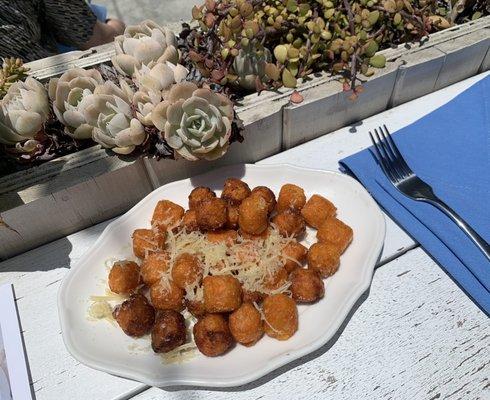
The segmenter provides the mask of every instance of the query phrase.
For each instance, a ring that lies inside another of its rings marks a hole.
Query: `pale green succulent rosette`
[[[93,102],[90,108],[86,109],[85,116],[93,127],[92,139],[104,147],[112,149],[115,153],[122,154],[130,154],[135,148],[146,140],[147,135],[141,122],[132,116],[131,104],[134,94],[126,82],[120,81],[121,88],[117,87],[114,83],[108,82],[96,88]]]
[[[13,146],[20,152],[29,152],[35,149],[38,141],[33,138],[42,128],[49,115],[49,103],[47,93],[43,85],[32,77],[28,77],[24,82],[18,81],[11,85],[6,95],[0,102],[0,143]]]
[[[58,78],[53,78],[49,81],[48,90],[49,96],[53,103],[53,110],[57,118],[65,127],[65,133],[75,139],[88,139],[92,137],[93,127],[87,121],[85,117],[85,110],[90,107],[93,101],[93,94],[97,86],[102,85],[104,81],[100,73],[96,70],[92,69],[86,70],[79,68],[72,68],[63,74]]]
[[[233,117],[233,103],[225,96],[205,88],[199,89],[194,83],[184,82],[173,86],[169,93],[168,99],[156,106],[152,114],[154,125],[164,133],[164,137],[170,147],[187,160],[194,161],[201,159],[214,160],[224,155],[229,147]]]
[[[176,65],[179,59],[179,54],[177,50],[177,41],[174,33],[169,29],[161,26],[150,20],[146,20],[137,25],[126,27],[124,34],[116,37],[114,42],[116,54],[112,59],[113,66],[122,74],[128,76],[132,76],[136,69],[140,69],[143,65],[147,65],[153,62],[162,62],[169,61]]]

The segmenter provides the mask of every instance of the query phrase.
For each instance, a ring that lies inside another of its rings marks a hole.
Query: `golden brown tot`
[[[158,251],[163,249],[165,245],[166,232],[155,232],[150,229],[136,229],[133,233],[132,237],[133,243],[133,252],[137,257],[141,258],[145,258],[146,254],[151,252]]]
[[[333,203],[321,196],[315,194],[307,201],[301,212],[307,224],[312,227],[318,229],[323,222],[329,217],[334,217],[336,213],[336,208]]]
[[[239,226],[241,231],[254,235],[259,235],[267,229],[268,225],[268,214],[267,203],[261,196],[255,195],[251,195],[242,201],[239,208]]]
[[[282,186],[279,194],[276,207],[279,213],[288,210],[292,210],[298,212],[300,212],[306,202],[306,197],[303,189],[296,185],[292,184],[286,184]]]
[[[287,340],[298,330],[298,315],[296,303],[289,297],[281,293],[267,297],[263,303],[263,309],[265,320],[264,326],[265,332],[268,336],[281,340]]]
[[[305,260],[307,255],[308,249],[300,243],[295,241],[291,241],[283,248],[282,252],[283,256],[284,268],[289,272],[291,272],[297,268],[301,267]]]
[[[266,201],[268,209],[268,214],[271,214],[274,209],[276,206],[276,199],[274,194],[271,189],[265,186],[257,186],[259,187],[255,187],[252,191],[252,194],[254,194],[258,195],[264,199]]]
[[[291,284],[290,288],[293,298],[299,303],[311,303],[318,300],[324,296],[324,284],[318,272],[312,269],[308,269],[298,268],[292,272],[290,276]]]
[[[223,199],[232,205],[238,206],[244,199],[250,195],[251,191],[248,185],[244,182],[238,179],[234,178],[228,178],[225,182],[221,197]]]
[[[329,243],[315,243],[310,248],[307,255],[308,267],[310,269],[316,270],[320,274],[322,278],[326,278],[334,274],[338,270],[340,263],[340,254],[336,245]]]
[[[153,325],[155,317],[155,312],[153,307],[149,303],[145,296],[141,294],[134,294],[127,300],[114,308],[113,316],[125,334],[135,337],[141,337],[150,331]]]
[[[168,200],[160,200],[155,208],[151,222],[152,227],[164,231],[168,229],[172,230],[178,226],[184,214],[184,208],[179,205],[172,202]]]
[[[196,322],[193,328],[193,333],[195,342],[200,352],[209,357],[212,357],[220,355],[226,352],[233,345],[233,339],[227,322],[223,316],[219,314],[207,314]]]
[[[305,232],[306,226],[303,217],[299,214],[291,210],[287,210],[279,213],[274,216],[272,222],[277,228],[280,234],[285,237],[291,237],[291,236],[296,238],[300,236]]]
[[[216,195],[210,188],[206,187],[198,187],[194,189],[193,189],[189,195],[188,197],[189,201],[189,209],[192,210],[196,210],[203,201],[209,200],[216,197]]]
[[[163,310],[173,310],[179,312],[183,310],[184,306],[183,301],[185,292],[173,282],[168,282],[167,286],[161,282],[157,282],[150,287],[150,298],[153,305],[156,309]]]
[[[187,232],[191,232],[198,231],[199,227],[197,221],[197,214],[195,210],[187,210],[184,214],[183,219],[182,217],[181,227]]]
[[[122,260],[124,261],[118,261],[114,263],[110,271],[108,278],[108,282],[110,290],[115,293],[122,294],[128,294],[132,292],[139,286],[140,282],[140,268],[138,264],[132,261]]]
[[[263,323],[259,311],[250,303],[243,303],[240,308],[234,311],[229,318],[229,327],[232,335],[236,342],[249,346],[254,344],[263,336]]]
[[[164,251],[157,251],[149,254],[143,261],[141,265],[141,274],[143,282],[147,285],[150,286],[159,281],[164,274],[168,271],[169,265],[169,255]]]
[[[199,283],[202,278],[203,271],[198,257],[192,254],[187,253],[183,253],[176,257],[171,273],[173,282],[182,289],[186,289],[186,286],[191,285],[195,283]]]
[[[203,280],[203,290],[204,304],[205,308],[208,313],[216,313],[233,311],[241,305],[242,297],[242,291],[240,282],[234,277],[230,275],[218,275],[216,276],[206,276]]]
[[[198,225],[202,231],[216,230],[221,229],[225,225],[227,221],[227,206],[225,201],[219,198],[211,198],[213,199],[206,200],[200,203],[199,207],[196,210],[196,217]]]
[[[317,232],[317,238],[319,242],[327,242],[336,245],[340,253],[343,253],[348,246],[351,242],[353,238],[353,230],[347,225],[338,219],[334,217],[328,217],[320,227]]]

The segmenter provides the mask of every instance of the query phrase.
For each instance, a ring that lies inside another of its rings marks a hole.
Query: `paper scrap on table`
[[[28,376],[25,356],[14,298],[12,285],[7,284],[0,287],[0,393],[0,400],[25,400],[32,399]]]

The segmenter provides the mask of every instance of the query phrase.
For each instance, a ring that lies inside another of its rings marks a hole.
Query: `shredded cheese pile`
[[[171,280],[172,268],[177,257],[185,252],[194,255],[200,260],[203,271],[203,276],[214,275],[232,275],[239,280],[245,290],[252,292],[256,291],[267,294],[274,294],[286,292],[291,282],[286,282],[280,287],[272,290],[267,287],[266,282],[283,267],[285,259],[292,259],[283,255],[283,250],[286,245],[296,239],[286,238],[280,235],[278,230],[272,227],[266,238],[250,240],[239,236],[234,244],[222,242],[217,243],[208,241],[206,233],[196,232],[186,232],[182,230],[177,232],[167,231],[166,250],[169,255],[169,268],[161,277],[161,285],[165,288]],[[186,288],[186,299],[192,301],[201,301],[203,294],[202,286],[197,283]]]

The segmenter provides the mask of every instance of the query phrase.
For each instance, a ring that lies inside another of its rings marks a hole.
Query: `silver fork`
[[[410,198],[417,201],[422,201],[431,204],[440,210],[455,222],[476,245],[490,262],[490,245],[475,231],[452,209],[439,198],[434,193],[431,186],[415,175],[415,174],[407,164],[399,151],[388,130],[384,124],[382,128],[374,129],[374,134],[369,132],[379,162],[385,174],[391,182],[401,193]]]

